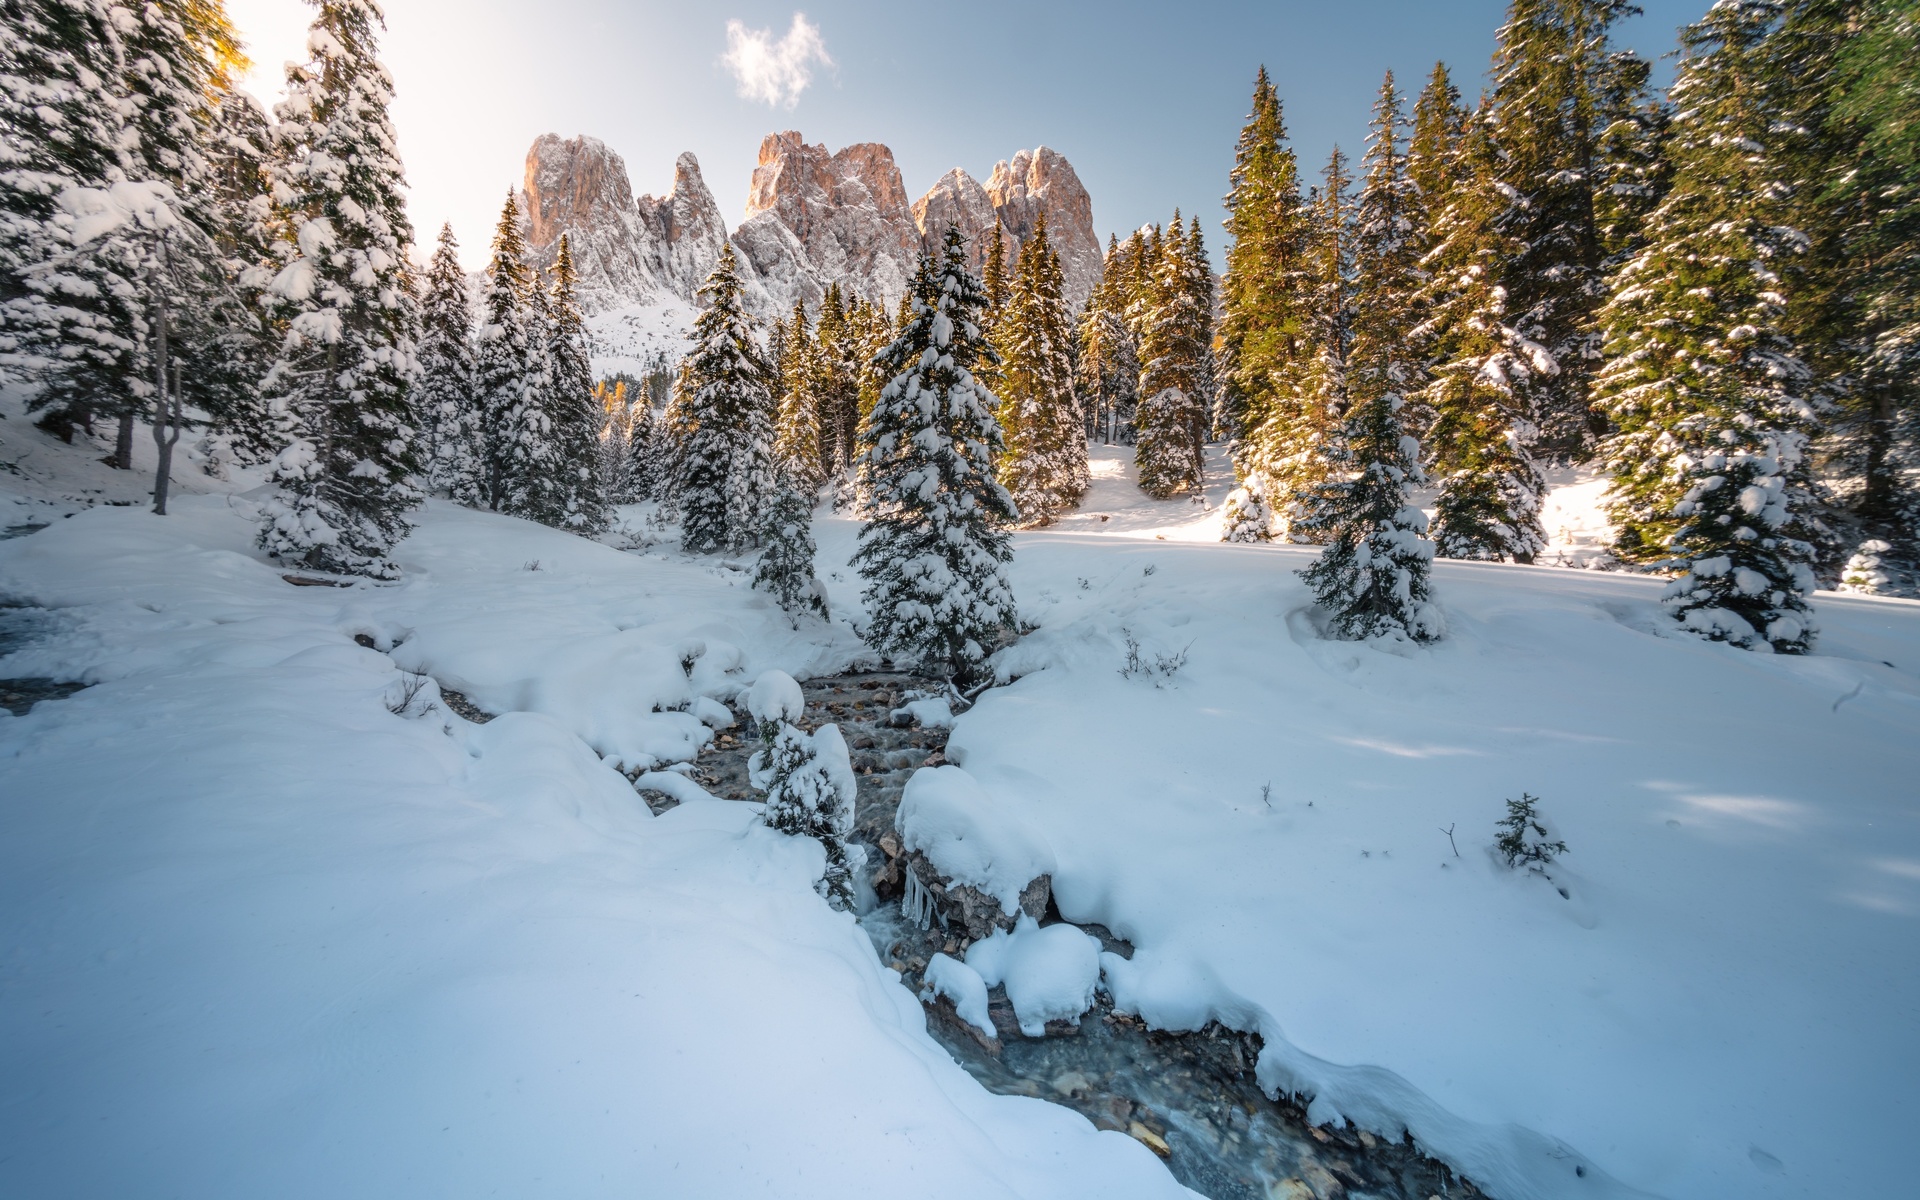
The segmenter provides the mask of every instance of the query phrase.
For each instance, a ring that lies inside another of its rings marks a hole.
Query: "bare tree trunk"
[[[157,329],[155,351],[155,380],[157,388],[152,436],[159,452],[153,494],[155,515],[166,515],[172,452],[180,436],[180,427],[184,420],[179,369],[173,369],[171,395],[169,385],[168,311],[163,290],[156,288]]]
[[[119,417],[115,451],[110,462],[115,469],[131,470],[132,466],[135,417],[135,411],[130,407],[123,411]]]

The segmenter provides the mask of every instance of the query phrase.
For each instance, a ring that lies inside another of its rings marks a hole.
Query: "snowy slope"
[[[1435,580],[1453,635],[1438,647],[1401,656],[1316,638],[1297,570],[1312,549],[1191,544],[1218,533],[1191,504],[1137,500],[1120,454],[1097,449],[1091,512],[1017,541],[1012,579],[1033,633],[1000,659],[1015,681],[960,718],[947,755],[1040,827],[1060,858],[1055,893],[1067,919],[1104,922],[1140,947],[1108,975],[1120,998],[1160,1025],[1191,1028],[1214,1016],[1265,1034],[1264,1082],[1319,1096],[1315,1111],[1395,1135],[1404,1126],[1497,1196],[1807,1197],[1907,1193],[1920,1023],[1920,604],[1822,594],[1820,654],[1803,659],[1762,656],[1673,635],[1656,605],[1660,582],[1588,571],[1443,562]],[[1500,866],[1489,851],[1504,799],[1534,793],[1571,851],[1552,872],[1569,894]],[[1129,635],[1147,660],[1186,658],[1172,676],[1121,677]],[[852,531],[843,525],[821,541],[844,550]]]
[[[626,553],[524,523],[435,503],[400,554],[406,581],[389,587],[293,588],[251,551],[250,498],[193,474],[172,518],[83,503],[136,497],[145,484],[6,422],[7,508],[53,527],[0,544],[0,596],[49,607],[55,634],[0,662],[0,675],[84,678],[95,686],[0,725],[0,1195],[748,1195],[1155,1196],[1184,1194],[1144,1147],[1040,1101],[986,1096],[925,1034],[923,1013],[853,924],[814,895],[820,851],[757,828],[749,806],[694,801],[655,819],[606,760],[657,766],[704,742],[721,700],[772,666],[803,677],[856,659],[853,522],[822,516],[818,530],[837,621],[796,632],[727,565],[656,550]],[[1416,1136],[1498,1197],[1901,1195],[1920,1053],[1920,604],[1822,595],[1822,653],[1802,660],[1758,656],[1668,635],[1652,581],[1599,572],[1447,563],[1436,574],[1453,637],[1405,657],[1315,639],[1295,570],[1311,550],[1218,544],[1225,462],[1211,464],[1207,507],[1141,498],[1122,451],[1096,449],[1094,493],[1058,530],[1019,536],[1012,578],[1033,632],[1001,659],[1015,680],[960,717],[947,753],[1052,846],[1062,913],[1107,924],[1137,945],[1132,963],[1107,960],[1105,986],[1156,1024],[1185,1028],[1215,1016],[1265,1035],[1264,1082],[1318,1095],[1315,1115]],[[1488,852],[1503,800],[1525,790],[1572,849],[1548,883],[1500,868]],[[424,670],[502,718],[470,726],[423,692],[401,716],[406,670]],[[1592,497],[1563,488],[1569,546],[1593,533]],[[1149,670],[1121,676],[1131,637]]]
[[[929,1196],[1185,1195],[1146,1148],[1042,1101],[988,1096],[927,1037],[920,1005],[876,960],[867,937],[813,894],[819,848],[759,828],[751,805],[693,802],[656,819],[588,742],[637,752],[707,735],[676,703],[729,693],[764,667],[834,669],[855,649],[844,627],[798,637],[730,570],[621,552],[516,521],[434,505],[401,554],[408,582],[394,588],[292,588],[252,554],[246,499],[191,495],[165,520],[134,509],[96,508],[0,546],[0,593],[50,607],[62,634],[5,662],[0,674],[82,676],[96,686],[0,724],[0,1106],[0,1194],[12,1196],[858,1196],[881,1180]],[[408,716],[388,711],[404,694],[397,663],[430,668],[489,706],[523,709],[475,727],[417,696]]]

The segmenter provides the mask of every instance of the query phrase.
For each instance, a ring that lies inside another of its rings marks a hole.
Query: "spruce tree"
[[[1126,302],[1124,276],[1126,269],[1118,241],[1111,234],[1100,281],[1094,288],[1077,326],[1079,391],[1093,419],[1094,433],[1104,443],[1131,441],[1139,371],[1137,346],[1125,319]]]
[[[1848,383],[1829,417],[1820,449],[1830,460],[1852,509],[1874,530],[1893,540],[1887,551],[1920,563],[1920,226],[1920,90],[1912,85],[1913,63],[1920,52],[1920,4],[1913,0],[1866,0],[1858,3],[1809,4],[1788,15],[1795,37],[1802,123],[1818,121],[1822,136],[1803,145],[1800,160],[1825,172],[1796,171],[1819,184],[1802,192],[1816,206],[1819,228],[1810,228],[1825,292],[1812,324],[1823,337],[1827,372],[1844,376]]]
[[[431,446],[429,477],[434,487],[446,490],[455,501],[473,508],[486,505],[486,449],[484,415],[479,400],[468,284],[458,258],[458,245],[450,224],[443,224],[427,274],[419,352],[420,373],[415,388],[415,405]]]
[[[1183,495],[1199,496],[1203,477],[1202,444],[1209,417],[1211,310],[1202,307],[1194,276],[1206,266],[1189,260],[1189,239],[1182,234],[1178,212],[1164,237],[1155,228],[1146,250],[1159,260],[1154,269],[1151,298],[1143,317],[1136,456],[1140,488],[1152,497],[1162,499]]]
[[[1636,108],[1646,76],[1645,63],[1611,43],[1612,24],[1637,10],[1630,0],[1510,0],[1506,21],[1499,29],[1487,135],[1493,152],[1487,179],[1499,204],[1494,219],[1510,248],[1497,265],[1505,295],[1503,322],[1537,350],[1541,365],[1533,380],[1541,424],[1535,436],[1547,452],[1559,457],[1583,458],[1599,429],[1589,410],[1589,380],[1601,357],[1595,314],[1606,295],[1602,270],[1605,251],[1597,221],[1596,195],[1609,174],[1600,156],[1602,136],[1617,118]]]
[[[625,377],[595,382],[592,394],[595,408],[601,415],[601,428],[597,454],[601,484],[605,491],[610,515],[613,506],[632,502],[629,477],[630,439],[635,413],[634,404]]]
[[[975,378],[975,369],[994,357],[979,324],[986,301],[980,283],[968,272],[965,242],[957,227],[948,227],[940,259],[924,258],[910,295],[913,315],[900,335],[876,359],[893,374],[861,429],[861,480],[874,508],[852,561],[866,581],[864,596],[870,618],[865,639],[878,650],[945,670],[962,682],[973,679],[1001,637],[1015,626],[1015,606],[1004,568],[1012,553],[1004,527],[1021,515],[993,474],[994,458],[1003,447],[992,394]]]
[[[559,480],[564,497],[564,511],[556,526],[595,537],[610,524],[609,498],[601,468],[601,440],[607,415],[595,395],[588,336],[576,294],[577,272],[572,259],[569,235],[561,234],[546,304],[547,413],[552,425]]]
[[[500,427],[500,512],[559,528],[566,528],[572,514],[576,488],[575,463],[564,427],[568,406],[555,388],[551,351],[554,322],[547,290],[536,272],[528,271],[528,289],[522,314],[524,339],[528,350],[528,365],[517,405],[504,413]]]
[[[1546,545],[1539,515],[1545,484],[1529,449],[1537,443],[1537,380],[1556,369],[1551,355],[1519,334],[1509,322],[1508,295],[1498,282],[1501,263],[1518,251],[1495,223],[1505,204],[1493,176],[1494,162],[1484,112],[1469,118],[1448,175],[1454,182],[1433,223],[1433,248],[1422,262],[1429,279],[1419,300],[1425,318],[1414,334],[1429,363],[1430,379],[1419,391],[1420,404],[1433,415],[1429,429],[1435,472],[1440,481],[1433,532],[1441,556],[1527,563]]]
[[[782,475],[781,484],[767,510],[761,537],[764,548],[751,585],[770,594],[785,612],[794,617],[807,612],[823,617],[827,613],[825,588],[814,575],[816,544],[811,526],[815,489],[791,473]]]
[[[1005,445],[997,473],[1029,528],[1050,524],[1078,504],[1089,486],[1086,440],[1073,383],[1069,324],[1058,257],[1049,246],[1043,215],[1018,256],[1015,279],[994,333],[994,344],[1001,360],[998,415]]]
[[[1264,478],[1257,470],[1248,474],[1238,487],[1229,493],[1223,509],[1222,541],[1232,543],[1263,543],[1273,541],[1275,519]]]
[[[1309,196],[1309,231],[1296,302],[1299,329],[1292,358],[1281,370],[1242,459],[1265,477],[1272,503],[1291,541],[1320,541],[1324,536],[1308,517],[1310,497],[1333,476],[1340,453],[1339,434],[1348,406],[1346,372],[1350,344],[1353,294],[1350,178],[1344,153],[1336,146],[1331,153],[1322,182]]]
[[[643,393],[632,405],[627,428],[625,480],[626,484],[625,499],[631,504],[663,499],[670,473],[665,454],[665,439],[660,432],[660,419]]]
[[[815,337],[816,355],[814,383],[817,395],[821,436],[821,476],[832,477],[852,466],[861,415],[861,382],[867,356],[862,353],[863,340],[858,321],[848,311],[837,283],[829,285],[823,298]]]
[[[728,243],[700,292],[708,305],[694,324],[695,348],[685,361],[680,396],[685,429],[676,490],[683,518],[683,547],[691,553],[736,552],[759,543],[765,510],[777,489],[773,459],[773,370],[764,358],[746,313],[734,252]]]
[[[1289,145],[1279,100],[1263,66],[1256,77],[1252,110],[1236,147],[1226,225],[1230,237],[1222,293],[1224,313],[1220,332],[1222,388],[1220,425],[1230,437],[1244,438],[1266,418],[1274,397],[1274,383],[1292,363],[1302,322],[1298,310],[1310,224],[1302,199],[1295,156]]]
[[[1682,34],[1684,56],[1672,92],[1676,105],[1670,143],[1672,188],[1650,221],[1647,246],[1618,272],[1603,316],[1609,359],[1598,390],[1618,430],[1604,450],[1615,477],[1608,508],[1618,532],[1621,559],[1681,569],[1664,602],[1685,627],[1714,639],[1785,652],[1808,651],[1816,629],[1806,595],[1815,588],[1800,514],[1807,503],[1804,450],[1812,413],[1810,372],[1790,330],[1788,311],[1804,276],[1799,260],[1809,241],[1793,224],[1792,157],[1807,128],[1788,119],[1798,85],[1789,39],[1779,36],[1788,4],[1773,0],[1719,4]]]
[[[484,460],[486,505],[502,511],[513,488],[513,445],[521,412],[538,409],[542,342],[532,322],[530,300],[535,286],[526,262],[517,201],[509,192],[495,230],[483,296],[483,321],[477,336],[475,377],[485,450]]]
[[[1430,641],[1444,633],[1444,621],[1429,595],[1429,564],[1434,553],[1424,513],[1408,502],[1407,487],[1423,483],[1417,441],[1406,433],[1401,418],[1407,395],[1420,380],[1420,366],[1408,348],[1420,283],[1416,218],[1421,209],[1418,186],[1409,178],[1400,148],[1401,103],[1389,72],[1376,104],[1364,185],[1356,204],[1352,238],[1354,283],[1345,377],[1350,405],[1333,458],[1335,473],[1307,496],[1301,520],[1327,546],[1315,564],[1300,572],[1340,638]]]
[[[375,54],[380,12],[369,0],[322,0],[308,42],[312,60],[288,66],[288,98],[280,104],[274,188],[289,225],[290,257],[270,288],[285,322],[286,338],[263,386],[289,416],[295,440],[275,459],[276,496],[264,506],[260,544],[277,558],[322,570],[389,578],[398,572],[387,555],[409,528],[407,515],[421,497],[412,480],[422,467],[409,389],[419,324],[418,303],[405,270],[412,233],[405,213],[403,172],[390,119],[391,78]]]
[[[231,286],[222,289],[219,317],[198,367],[209,386],[201,402],[212,419],[205,445],[209,471],[222,477],[228,464],[252,465],[268,461],[282,446],[282,432],[259,388],[285,334],[270,321],[261,297],[278,264],[278,220],[272,206],[270,183],[275,144],[267,115],[255,97],[237,89],[228,91],[213,110],[206,146],[207,180],[205,195],[210,230]]]
[[[812,494],[824,480],[822,444],[821,399],[817,385],[823,348],[818,344],[809,325],[804,305],[796,300],[776,362],[781,390],[775,426],[774,460],[779,470],[792,476],[794,484]]]

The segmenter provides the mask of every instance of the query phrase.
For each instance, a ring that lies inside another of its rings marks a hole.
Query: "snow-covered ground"
[[[0,726],[0,1194],[29,1196],[844,1195],[1184,1195],[1145,1147],[1041,1101],[987,1095],[925,1034],[923,1013],[852,922],[814,895],[820,851],[757,827],[751,806],[696,800],[655,819],[607,760],[663,767],[709,737],[717,706],[768,667],[805,676],[858,660],[852,522],[823,516],[818,529],[837,620],[794,631],[733,566],[654,548],[631,552],[440,503],[426,509],[395,587],[292,588],[251,549],[250,499],[202,479],[164,520],[137,508],[92,508],[0,546],[0,595],[51,609],[53,635],[0,663],[0,675],[84,678],[95,686]],[[1095,492],[1058,530],[1019,536],[1013,582],[1033,632],[1001,660],[1014,681],[959,718],[948,754],[1050,844],[1063,914],[1107,923],[1138,947],[1105,976],[1121,1002],[1170,1027],[1217,1016],[1266,1036],[1265,1082],[1318,1094],[1317,1109],[1390,1134],[1403,1125],[1498,1197],[1900,1195],[1920,1050],[1920,604],[1821,595],[1822,653],[1802,660],[1759,656],[1668,635],[1651,580],[1587,571],[1442,563],[1436,584],[1453,636],[1405,657],[1313,638],[1295,548],[1220,546],[1216,510],[1142,499],[1121,451],[1097,450]],[[1495,818],[1525,790],[1571,849],[1548,882],[1509,873],[1489,856]],[[6,422],[6,452],[45,474],[0,485],[71,511],[85,501],[57,473],[86,457]],[[504,717],[470,726],[422,691],[406,707],[407,670],[424,671]],[[1120,675],[1131,637],[1149,670]]]

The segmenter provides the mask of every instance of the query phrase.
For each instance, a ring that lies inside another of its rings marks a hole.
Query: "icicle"
[[[905,888],[901,902],[901,915],[921,930],[929,929],[934,919],[938,919],[940,926],[945,930],[947,923],[945,917],[938,909],[933,893],[912,869],[904,870]]]

